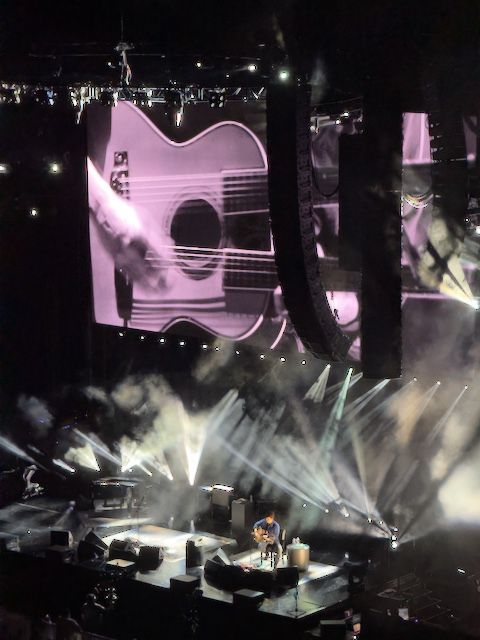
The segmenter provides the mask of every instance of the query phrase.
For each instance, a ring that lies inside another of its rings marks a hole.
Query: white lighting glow
[[[119,337],[124,337],[124,332],[120,332],[122,331],[118,332]]]
[[[180,340],[179,342],[179,346],[183,347],[186,344],[184,340]]]
[[[33,217],[38,217],[39,213],[38,209],[34,208],[31,208],[30,211],[30,216]]]
[[[60,164],[56,162],[52,162],[51,164],[50,162],[49,169],[50,173],[55,174],[59,174],[61,171],[61,166]]]
[[[278,77],[280,81],[285,82],[289,79],[290,75],[290,72],[286,69],[280,69],[278,73]]]
[[[249,69],[247,70],[253,73],[257,70],[257,65],[253,63],[250,63],[247,68]]]
[[[206,344],[202,344],[201,346],[203,350],[206,350],[208,347],[208,345]]]
[[[305,366],[306,364],[306,360],[302,360],[301,363],[301,365]]]
[[[140,335],[140,340],[145,340],[145,336],[144,335]]]
[[[2,164],[4,163],[0,164],[0,174],[5,174],[9,173],[9,166],[6,164]]]
[[[260,359],[263,359],[261,360],[265,359],[265,354],[260,354]]]
[[[284,363],[286,362],[286,358],[282,356],[281,358],[280,356],[280,362]]]
[[[479,235],[480,235],[480,226],[476,226],[475,229],[475,233]]]
[[[398,543],[397,541],[392,539],[391,542],[391,547],[394,551],[395,550],[398,548]]]
[[[161,337],[160,339],[159,337],[159,342],[160,344],[164,344],[166,341],[167,340],[163,337]]]

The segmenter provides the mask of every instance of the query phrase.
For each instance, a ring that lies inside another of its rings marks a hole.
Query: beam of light
[[[183,431],[183,440],[186,463],[186,470],[187,477],[191,486],[195,484],[196,477],[202,455],[207,438],[211,438],[218,428],[227,418],[238,397],[238,390],[231,389],[220,400],[206,415],[203,413],[197,416],[188,414],[185,410],[182,403],[178,405],[180,421]]]
[[[74,430],[75,434],[87,442],[94,451],[100,456],[114,463],[121,468],[122,463],[119,457],[114,455],[107,449],[105,445],[101,444],[94,439],[88,436],[75,428]]]
[[[344,380],[328,388],[325,393],[325,400],[327,404],[335,403],[337,399],[335,396],[336,391],[340,390],[344,387]],[[362,379],[364,373],[360,372],[354,375],[352,369],[347,370],[347,376],[350,372],[349,388],[351,388]]]
[[[173,475],[171,471],[170,467],[165,457],[163,450],[159,450],[154,453],[147,453],[143,461],[147,463],[156,471],[167,478],[169,481],[173,481]]]
[[[123,437],[118,444],[118,448],[120,452],[121,466],[121,472],[123,473],[131,470],[135,465],[151,477],[153,473],[143,465],[144,458],[141,450],[137,442],[126,437]]]
[[[82,447],[71,447],[66,453],[64,458],[68,460],[78,464],[86,468],[92,469],[96,471],[101,471],[99,466],[92,447],[88,442]]]
[[[390,404],[396,399],[401,397],[408,392],[412,385],[416,384],[416,379],[411,379],[406,385],[402,386],[389,396],[386,397],[382,402],[371,409],[358,420],[354,426],[356,432],[359,436],[364,431],[372,428],[375,428],[378,423],[378,415],[386,412]],[[341,448],[349,444],[349,439],[344,439],[341,443]]]
[[[219,438],[225,448],[232,454],[239,459],[245,464],[272,483],[280,488],[290,495],[298,498],[322,509],[325,507],[321,504],[315,500],[312,500],[302,492],[298,490],[287,481],[281,480],[275,472],[268,473],[263,469],[255,464],[252,460],[242,454],[229,443],[221,438]]]
[[[353,370],[349,368],[339,394],[330,412],[326,425],[324,433],[320,441],[319,453],[327,462],[327,468],[330,467],[332,457],[336,442],[340,422],[342,418],[343,412]]]
[[[437,422],[433,427],[427,436],[426,441],[427,444],[432,444],[435,439],[441,432],[447,423],[467,389],[467,387],[464,387],[450,406],[441,418]]]
[[[305,394],[304,399],[307,399],[311,400],[315,403],[319,403],[323,401],[325,393],[327,387],[328,379],[331,369],[331,365],[327,364],[322,372],[314,383]]]
[[[22,449],[20,448],[7,438],[0,436],[0,448],[4,449],[10,453],[14,456],[33,463],[38,464],[37,462]]]
[[[57,466],[71,473],[75,473],[76,469],[72,467],[65,463],[63,460],[59,459],[53,459],[52,462]]]
[[[372,388],[367,391],[347,406],[344,413],[345,419],[351,420],[357,416],[365,407],[390,381],[390,379],[386,379],[379,382]]]

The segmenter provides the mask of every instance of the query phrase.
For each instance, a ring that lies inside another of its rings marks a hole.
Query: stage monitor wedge
[[[322,281],[316,243],[313,215],[310,115],[310,90],[307,84],[292,80],[288,82],[272,81],[267,89],[267,145],[269,168],[268,178],[271,225],[275,254],[275,259],[286,308],[296,331],[306,348],[318,357],[326,357],[341,361],[346,358],[350,345],[350,340],[341,330],[330,308]]]

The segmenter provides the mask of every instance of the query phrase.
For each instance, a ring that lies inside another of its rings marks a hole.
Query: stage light
[[[466,571],[465,570],[461,568],[457,568],[457,572],[461,574],[466,574]]]
[[[475,233],[479,235],[480,235],[480,226],[476,226],[475,229]]]
[[[160,339],[158,340],[160,344],[165,344],[166,340],[164,337],[160,337],[162,338],[158,338]]]
[[[302,366],[305,366],[306,364],[306,360],[302,360],[301,363]]]
[[[348,111],[344,111],[341,115],[341,117],[345,118],[349,118],[350,117],[350,113]]]
[[[331,368],[331,364],[327,364],[327,366],[326,364],[327,368]]]
[[[379,525],[384,525],[384,521],[382,520],[380,520],[379,523]]]
[[[469,303],[471,307],[475,309],[475,310],[479,310],[480,308],[480,304],[479,300],[475,299]]]
[[[219,351],[220,349],[221,348],[217,345],[216,347],[215,345],[215,351]]]
[[[247,68],[249,69],[247,70],[253,73],[257,70],[257,65],[253,63],[250,63]]]
[[[208,345],[204,343],[204,344],[201,345],[201,348],[204,350],[208,349]]]
[[[286,362],[286,358],[282,356],[281,358],[280,356],[280,362],[284,363]]]
[[[222,91],[213,91],[210,93],[209,100],[209,104],[211,108],[223,108],[225,104],[225,93]]]
[[[9,172],[9,165],[5,164],[0,164],[0,174],[8,174]]]
[[[121,332],[118,332],[119,337],[124,337],[124,332],[120,331]]]
[[[340,125],[341,124],[341,120],[340,119],[336,119],[335,122],[336,125]]]
[[[417,378],[415,376],[413,379],[413,382],[417,382]]]
[[[327,515],[329,513],[329,509],[327,508],[325,508],[324,511]]]
[[[186,343],[185,340],[180,340],[179,342],[179,346],[184,347]]]
[[[302,506],[302,508],[307,508],[307,504],[305,503],[303,503]]]
[[[392,550],[396,550],[398,547],[398,543],[397,541],[392,539],[390,545]]]
[[[371,522],[373,522],[371,517],[368,517],[368,523],[371,524],[373,523]]]
[[[290,73],[288,69],[282,68],[284,69],[280,69],[278,73],[278,79],[283,82],[284,82],[288,81],[290,77]]]
[[[49,166],[49,172],[52,174],[59,174],[61,171],[61,166],[60,164],[56,162],[52,162]]]
[[[468,385],[465,385],[464,388],[466,391],[468,389]]]
[[[437,381],[436,384],[439,385],[442,383],[439,381]]]
[[[145,340],[145,336],[144,335],[140,335],[140,340],[143,340],[141,341]]]
[[[265,359],[265,354],[260,354],[260,359],[263,359],[261,360]]]
[[[195,62],[195,66],[200,69],[203,65],[201,61],[199,61],[199,60]]]
[[[240,351],[239,350],[235,350],[235,353],[237,356],[240,355]]]

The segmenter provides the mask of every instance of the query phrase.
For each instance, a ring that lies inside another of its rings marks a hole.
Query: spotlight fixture
[[[324,511],[327,515],[329,513],[329,509],[327,508],[325,508]]]
[[[464,388],[466,391],[468,389],[468,385],[465,385]]]
[[[140,336],[140,340],[143,340],[141,341],[145,340],[145,336],[143,334],[141,335]]]
[[[336,119],[335,122],[336,125],[340,125],[341,124],[341,120],[340,119]]]
[[[302,508],[307,508],[307,504],[305,503],[303,503],[302,506]]]
[[[201,61],[199,60],[195,62],[195,66],[200,69],[203,65]]]
[[[369,524],[372,524],[373,521],[371,517],[367,517],[369,518],[367,519]]]
[[[215,347],[215,351],[220,351],[220,347],[218,345],[216,346]]]
[[[253,63],[250,63],[247,68],[248,68],[248,71],[253,73],[254,72],[257,70],[257,65]]]
[[[306,360],[302,360],[301,363],[301,365],[305,366],[306,364]]]
[[[413,379],[413,382],[417,382],[417,378],[415,376]]]
[[[31,217],[38,217],[39,213],[38,209],[33,207],[32,209],[31,207],[29,213]]]
[[[7,164],[2,163],[1,165],[0,163],[0,174],[4,174],[4,175],[9,173],[9,165]]]
[[[165,344],[166,340],[164,337],[160,337],[159,340],[158,340],[160,344]]]
[[[263,359],[261,360],[265,359],[265,354],[260,354],[260,359]]]
[[[61,166],[60,164],[56,162],[53,162],[49,164],[49,172],[52,174],[57,174],[61,173]]]
[[[278,71],[278,79],[283,82],[284,82],[288,81],[290,77],[290,73],[288,69],[284,68],[283,68]]]
[[[331,368],[331,364],[329,364],[331,363],[327,364],[327,368]]]
[[[480,226],[476,226],[475,229],[475,233],[478,235],[480,235]]]
[[[398,547],[398,542],[392,538],[390,544],[392,550],[396,550]]]
[[[118,332],[119,337],[124,337],[124,332],[120,331],[121,332]]]
[[[441,384],[441,382],[437,380],[436,384],[439,385]]]
[[[208,345],[204,343],[201,346],[201,347],[203,350],[207,350],[208,349]]]
[[[281,358],[280,356],[280,362],[284,363],[286,362],[286,358],[282,356]]]
[[[240,351],[239,350],[235,350],[235,353],[237,356],[240,355]]]
[[[209,96],[209,104],[211,108],[223,108],[225,104],[225,92],[223,91],[212,91]]]
[[[184,347],[186,343],[185,340],[180,340],[179,342],[179,346]]]
[[[457,568],[457,572],[461,574],[466,574],[466,571],[462,568]]]

